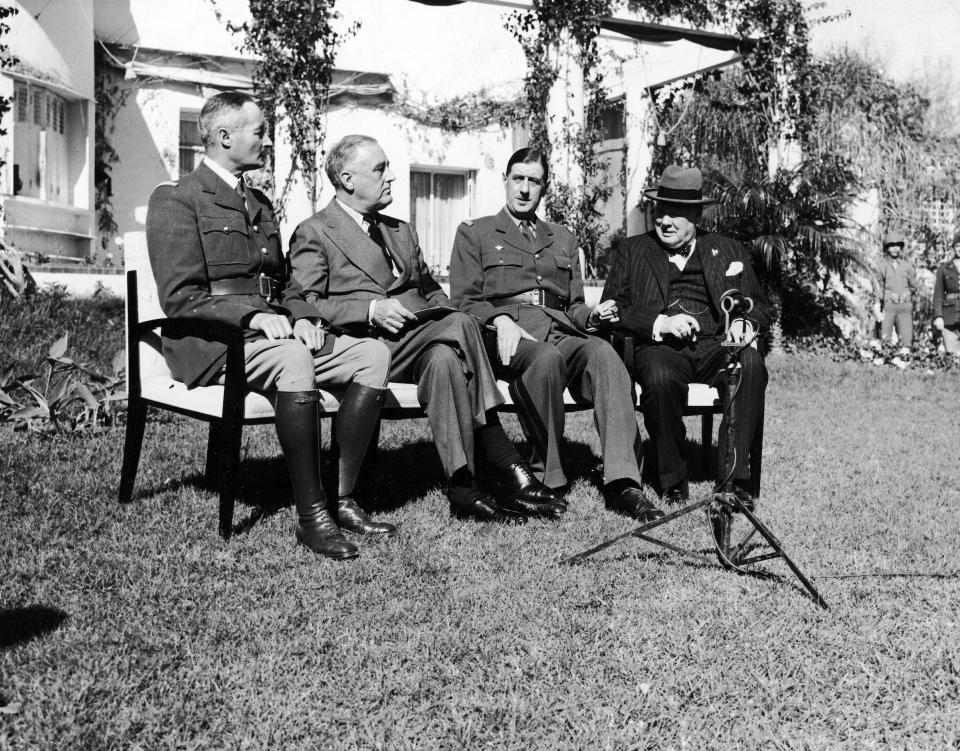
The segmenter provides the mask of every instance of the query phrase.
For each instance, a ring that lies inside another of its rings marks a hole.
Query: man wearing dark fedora
[[[916,275],[913,265],[901,257],[905,243],[905,235],[900,230],[890,229],[885,233],[882,244],[884,255],[874,285],[875,299],[875,315],[881,322],[881,340],[889,341],[892,333],[895,329],[900,346],[910,348],[913,337],[913,300],[916,289]]]
[[[724,318],[719,301],[727,290],[738,290],[754,301],[749,317],[757,330],[769,328],[770,316],[746,250],[738,241],[698,228],[704,205],[714,202],[702,193],[703,180],[699,168],[666,167],[657,188],[643,192],[655,205],[655,229],[645,234],[627,238],[614,259],[602,298],[616,302],[619,319],[614,328],[636,336],[635,360],[628,364],[642,389],[640,404],[652,443],[659,489],[668,503],[679,503],[688,497],[688,472],[683,453],[685,433],[681,417],[690,382],[716,383],[725,363]],[[731,477],[738,488],[753,497],[757,492],[756,477],[751,483],[749,459],[754,442],[761,440],[767,372],[762,358],[755,346],[741,352],[742,375],[736,403],[735,466]],[[719,431],[719,456],[726,456],[726,412]]]

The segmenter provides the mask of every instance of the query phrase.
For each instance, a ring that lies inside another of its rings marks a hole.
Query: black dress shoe
[[[665,516],[663,512],[648,500],[640,488],[635,486],[629,486],[617,492],[610,494],[605,494],[607,505],[614,510],[632,517],[642,522],[649,522]]]
[[[566,503],[561,500],[557,492],[544,484],[534,476],[529,466],[525,463],[516,463],[500,474],[495,491],[499,505],[504,509],[531,516],[559,518],[567,511]]]
[[[685,478],[683,481],[666,489],[662,496],[663,502],[668,505],[680,505],[689,501],[689,489],[688,482]]]
[[[337,560],[344,560],[359,557],[359,549],[345,539],[338,527],[325,512],[322,517],[306,522],[301,521],[296,528],[296,538],[298,542],[304,545],[317,554]]]
[[[394,535],[398,529],[393,525],[385,522],[374,522],[370,517],[356,502],[351,496],[339,498],[337,514],[338,522],[341,529],[360,535]]]
[[[521,512],[500,506],[493,498],[477,490],[467,494],[466,498],[456,501],[451,499],[450,510],[453,516],[460,519],[470,519],[478,521],[505,523],[525,523],[526,515]]]

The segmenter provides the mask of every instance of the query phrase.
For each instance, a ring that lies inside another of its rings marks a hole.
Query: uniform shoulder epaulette
[[[175,187],[179,185],[179,180],[168,180],[170,181],[165,181],[158,183],[155,187],[155,189],[161,187],[166,186]]]

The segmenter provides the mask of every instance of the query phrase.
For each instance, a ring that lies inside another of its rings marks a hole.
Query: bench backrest
[[[136,272],[136,298],[127,293],[127,324],[129,329],[130,323],[164,318],[158,297],[157,289],[147,251],[146,233],[142,231],[124,233],[124,247],[125,269],[128,273],[128,291],[129,289],[129,272]],[[157,376],[170,376],[170,372],[162,353],[159,330],[140,338],[138,350],[140,379]],[[131,371],[128,360],[128,378]],[[127,358],[131,355],[128,347]]]

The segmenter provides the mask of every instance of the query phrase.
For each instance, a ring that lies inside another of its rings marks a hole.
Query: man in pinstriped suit
[[[681,502],[687,498],[687,467],[683,455],[684,430],[681,416],[690,382],[715,382],[725,361],[724,336],[720,299],[726,290],[737,289],[755,303],[748,316],[761,331],[769,327],[770,315],[745,248],[732,239],[698,229],[703,206],[713,201],[703,196],[700,169],[667,166],[657,188],[644,193],[655,202],[655,230],[626,240],[615,258],[601,299],[615,301],[619,318],[616,328],[639,338],[634,363],[628,363],[641,386],[641,409],[653,443],[660,491],[668,502]],[[756,477],[751,484],[749,458],[754,442],[761,440],[765,390],[767,374],[762,357],[754,346],[741,352],[742,375],[737,400],[734,482],[741,490],[756,495]],[[726,412],[719,432],[719,456],[726,456]]]

